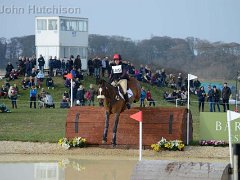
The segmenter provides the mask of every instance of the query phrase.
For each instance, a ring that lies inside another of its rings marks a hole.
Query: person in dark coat
[[[204,105],[206,94],[203,86],[201,86],[199,92],[198,90],[198,94],[196,95],[198,95],[199,107],[199,113],[202,106],[202,112],[204,112]]]
[[[212,93],[213,99],[213,111],[216,112],[215,106],[217,105],[218,110],[220,113],[220,102],[219,104],[220,98],[220,93],[218,89],[217,90],[216,86],[213,86],[213,95]]]
[[[43,72],[45,63],[45,61],[42,55],[40,55],[39,59],[38,57],[38,62],[39,70]]]
[[[13,64],[12,66],[11,62],[8,62],[7,66],[6,67],[6,74],[5,76],[7,79],[12,71],[13,68],[14,70]]]
[[[84,96],[85,94],[85,90],[83,86],[84,85],[80,85],[78,89],[77,90],[76,98],[78,103],[79,101],[79,105],[77,102],[77,105],[84,106],[85,104],[85,100]]]
[[[81,62],[80,55],[77,55],[77,56],[74,62],[74,66],[76,70],[80,72],[82,68],[82,63]]]
[[[222,90],[222,94],[223,108],[225,113],[226,111],[226,107],[227,105],[227,110],[229,110],[229,100],[231,93],[231,89],[228,87],[226,82],[225,81],[224,86]]]
[[[122,59],[120,55],[115,53],[113,58],[115,63],[112,66],[112,70],[109,78],[111,85],[115,86],[120,85],[122,89],[124,94],[124,98],[126,103],[127,108],[130,109],[130,105],[128,97],[127,88],[127,81],[129,78],[128,73],[127,75],[128,69],[125,64],[124,65],[121,61]]]

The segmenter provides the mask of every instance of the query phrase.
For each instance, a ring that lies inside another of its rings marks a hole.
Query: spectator
[[[25,90],[29,87],[29,81],[26,76],[25,78],[24,76],[24,80],[23,78],[21,85],[22,83],[22,89]]]
[[[46,85],[49,90],[50,88],[54,89],[54,84],[53,80],[50,75],[49,75],[47,79],[46,80]]]
[[[39,59],[38,57],[38,62],[39,70],[43,73],[45,62],[45,61],[42,55],[40,55]]]
[[[85,99],[84,94],[85,96],[85,90],[83,86],[84,85],[79,85],[81,86],[77,89],[76,100],[77,98],[77,103],[75,104],[82,106],[86,105],[85,104]]]
[[[105,57],[105,58],[101,60],[101,70],[102,68],[101,75],[103,77],[105,77],[106,72],[107,68],[106,59],[109,57]]]
[[[9,78],[10,74],[12,70],[13,68],[14,70],[14,68],[11,62],[8,62],[7,66],[6,67],[6,73],[5,77],[8,78]]]
[[[49,61],[49,75],[52,76],[53,76],[54,60],[53,58],[52,60],[52,56],[50,56]]]
[[[90,98],[89,98],[88,103],[89,107],[92,103],[92,106],[95,106],[94,102],[96,91],[93,86],[93,84],[90,84],[90,89],[88,90],[90,94]]]
[[[95,58],[93,62],[94,68],[94,76],[96,77],[100,77],[100,72],[101,62],[100,58]]]
[[[182,74],[180,72],[177,78],[177,88],[180,89],[181,89],[182,85],[183,77],[182,79]]]
[[[41,84],[42,84],[44,78],[44,74],[40,71],[39,71],[36,77],[37,81],[37,84],[38,88],[41,88]]]
[[[209,103],[210,112],[213,112],[213,88],[212,90],[211,85],[208,85],[208,92],[207,99]]]
[[[222,90],[222,94],[223,108],[225,113],[226,111],[226,107],[227,105],[227,110],[229,110],[229,100],[231,93],[231,89],[228,87],[226,82],[225,81],[224,86]]]
[[[65,96],[63,96],[63,98],[60,104],[60,108],[70,108],[69,102]]]
[[[198,90],[201,85],[201,82],[197,79],[196,79],[193,84],[194,84],[195,91]]]
[[[0,104],[0,110],[1,112],[5,112],[10,113],[11,111],[7,108],[5,104],[1,103]]]
[[[35,85],[35,81],[33,77],[31,76],[30,75],[28,87],[36,86]]]
[[[12,86],[10,86],[8,93],[9,98],[11,99],[12,106],[13,110],[15,107],[17,110],[17,91],[16,87]]]
[[[146,97],[146,92],[143,86],[141,89],[140,102],[140,107],[145,107],[145,102],[144,101]]]
[[[204,112],[204,106],[205,98],[206,94],[203,86],[201,86],[199,91],[198,92],[199,109],[199,113],[201,108],[202,106],[202,112]]]
[[[219,104],[220,98],[220,91],[215,87],[217,86],[213,86],[213,109],[215,113],[216,111],[215,107],[217,104],[218,112],[220,112],[220,102]]]
[[[8,95],[8,90],[7,86],[3,85],[2,86],[0,90],[0,97],[4,97],[4,100]]]
[[[30,108],[32,108],[32,103],[34,103],[34,107],[36,110],[36,104],[37,90],[35,87],[35,85],[33,85],[30,90]]]
[[[62,59],[61,64],[61,66],[62,74],[65,70],[66,72],[66,63],[64,59]]]
[[[16,70],[15,72],[15,68],[14,70],[13,68],[9,75],[9,80],[14,80],[18,78],[18,74]]]
[[[70,99],[70,96],[68,92],[66,90],[63,94],[63,97],[64,95],[66,99],[69,103]]]
[[[80,55],[77,55],[77,56],[74,62],[74,66],[76,70],[76,71],[80,72],[82,68],[82,63],[81,62]]]
[[[147,100],[149,103],[150,108],[153,103],[154,108],[155,106],[155,102],[152,97],[150,90],[148,88],[148,90],[146,94]]]
[[[92,76],[94,72],[94,65],[92,60],[91,57],[88,61],[88,72],[89,76]]]

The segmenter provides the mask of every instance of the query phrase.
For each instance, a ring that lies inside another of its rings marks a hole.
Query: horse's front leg
[[[113,130],[113,135],[112,142],[111,142],[113,146],[116,146],[116,138],[117,130],[119,119],[120,113],[115,113],[115,118]]]
[[[103,136],[102,142],[104,145],[107,141],[107,137],[109,124],[109,113],[107,110],[105,113],[105,126]]]

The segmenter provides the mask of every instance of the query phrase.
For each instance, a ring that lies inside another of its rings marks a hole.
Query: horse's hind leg
[[[111,142],[113,146],[116,146],[116,138],[117,130],[119,119],[120,113],[116,113],[115,115],[115,119],[114,123],[113,132],[112,142]]]
[[[107,138],[109,123],[109,112],[106,111],[105,114],[105,126],[104,130],[102,143],[105,144],[107,142]]]

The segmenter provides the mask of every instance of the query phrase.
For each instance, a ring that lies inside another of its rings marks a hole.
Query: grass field
[[[11,81],[11,85],[16,84],[18,85],[20,91],[20,95],[17,102],[18,109],[11,109],[11,105],[10,100],[1,98],[0,103],[6,104],[8,108],[10,108],[13,113],[0,113],[0,140],[26,141],[41,142],[56,142],[60,138],[65,137],[65,126],[66,118],[68,110],[59,108],[63,92],[68,89],[64,87],[64,80],[60,77],[54,77],[55,86],[54,90],[50,89],[48,90],[45,85],[45,80],[42,86],[52,95],[56,105],[56,109],[29,109],[29,90],[21,90],[21,77],[19,80]],[[172,89],[166,88],[160,88],[143,83],[142,85],[147,89],[145,90],[150,89],[157,106],[175,106],[175,104],[167,102],[163,99],[163,92],[166,91],[172,92]],[[199,116],[197,100],[196,96],[192,95],[190,98],[191,100],[190,109],[192,113],[193,121],[193,135],[195,141],[199,140]],[[88,89],[90,83],[95,83],[95,79],[91,77],[86,77],[81,83]],[[205,111],[209,111],[208,102],[205,105]],[[0,79],[0,86],[5,82]],[[133,105],[135,106],[139,106],[139,102]]]

